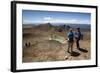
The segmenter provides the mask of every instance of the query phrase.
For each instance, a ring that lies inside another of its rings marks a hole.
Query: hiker
[[[80,28],[77,28],[75,32],[75,41],[77,49],[80,49],[80,40],[83,39],[83,35],[80,30]]]
[[[70,27],[68,34],[67,33],[68,40],[67,38],[68,44],[68,48],[67,52],[70,53],[73,51],[73,47],[74,39],[74,34],[71,28]]]

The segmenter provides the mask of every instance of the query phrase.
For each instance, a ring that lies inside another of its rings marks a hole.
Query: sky
[[[25,24],[29,24],[44,23],[65,23],[80,24],[90,24],[91,22],[91,14],[90,13],[86,13],[72,12],[65,12],[51,11],[44,11],[30,10],[23,10],[22,13],[22,23]]]

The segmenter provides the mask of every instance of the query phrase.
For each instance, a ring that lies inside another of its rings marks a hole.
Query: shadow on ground
[[[79,51],[86,53],[88,52],[88,50],[81,48],[79,48]]]
[[[71,54],[71,56],[76,57],[80,55],[80,53],[78,52],[73,51]]]

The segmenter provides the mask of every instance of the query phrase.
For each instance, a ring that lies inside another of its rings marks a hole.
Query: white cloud
[[[92,22],[88,20],[78,20],[78,23],[86,24],[90,24]]]
[[[82,20],[74,19],[69,19],[65,20],[59,19],[48,19],[50,20],[45,20],[41,22],[44,23],[68,23],[81,24],[90,24],[90,21],[86,20]]]
[[[59,19],[55,19],[48,17],[47,19],[47,16],[43,22],[46,23],[46,22],[55,23],[76,23],[78,21],[75,19],[65,20]]]
[[[23,24],[27,24],[36,23],[42,23],[42,21],[36,20],[38,21],[34,20],[36,21],[32,20],[23,20]]]
[[[49,17],[45,17],[42,19],[47,20],[51,20],[53,18]]]
[[[67,20],[63,19],[54,19],[50,17],[44,17],[43,20],[36,20],[38,21],[34,20],[36,21],[30,20],[24,20],[23,22],[27,24],[28,23],[68,23],[81,24],[90,24],[90,21],[86,20],[82,20],[74,19],[65,19]]]

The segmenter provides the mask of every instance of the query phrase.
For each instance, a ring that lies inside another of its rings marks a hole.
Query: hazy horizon
[[[64,25],[69,25],[73,24],[78,25],[91,25],[89,24],[83,24],[71,23],[49,23],[52,25],[56,25],[54,24],[58,25],[56,24],[61,25],[59,24]],[[49,24],[47,23],[27,23],[25,24],[22,25],[38,25]]]

